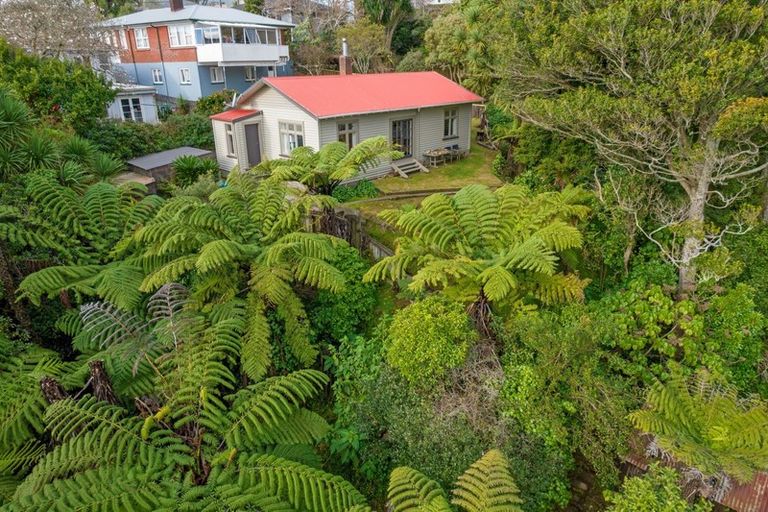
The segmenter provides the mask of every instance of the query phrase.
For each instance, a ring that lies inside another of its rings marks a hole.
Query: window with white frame
[[[224,83],[225,80],[224,69],[223,67],[210,67],[210,78],[212,84]]]
[[[304,137],[303,124],[299,122],[281,121],[279,122],[280,142],[280,151],[282,156],[289,156],[294,149],[298,147],[304,146]]]
[[[149,49],[150,47],[147,30],[146,28],[135,28],[134,31],[135,44],[137,49]]]
[[[188,68],[180,68],[179,70],[180,84],[184,85],[188,85],[191,84],[191,76],[190,69]]]
[[[213,26],[211,27],[205,27],[196,29],[197,37],[197,44],[217,44],[221,42],[221,37],[220,30],[218,26]]]
[[[351,122],[347,122],[343,123],[337,123],[338,141],[345,143],[350,150],[358,143],[358,132],[357,123]]]
[[[143,118],[140,98],[137,97],[133,98],[121,98],[121,106],[123,118],[126,121],[143,122]]]
[[[162,71],[161,69],[152,69],[152,79],[154,84],[162,84],[164,83]]]
[[[195,44],[194,37],[194,27],[191,25],[169,25],[168,28],[170,47],[191,46]]]
[[[258,79],[257,76],[257,71],[256,66],[246,66],[245,69],[245,81],[250,82],[256,81]]]
[[[458,137],[458,109],[449,109],[444,111],[444,138],[453,138]]]
[[[257,29],[256,32],[257,37],[260,44],[277,45],[277,33],[275,30],[265,29]]]
[[[225,129],[226,149],[228,157],[235,157],[233,127],[233,125],[229,123],[225,124]]]
[[[128,45],[127,38],[125,30],[119,30],[118,35],[119,33],[119,40],[120,48],[123,49],[127,49]]]

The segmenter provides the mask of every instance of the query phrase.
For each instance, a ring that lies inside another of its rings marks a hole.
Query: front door
[[[411,157],[413,153],[413,119],[392,120],[392,143],[396,146],[398,150],[404,153],[405,157]]]
[[[261,163],[261,158],[259,134],[259,124],[248,124],[244,126],[249,168]]]

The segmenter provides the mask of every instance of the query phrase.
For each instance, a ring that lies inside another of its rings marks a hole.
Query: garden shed
[[[213,159],[214,155],[212,151],[186,146],[169,150],[153,153],[129,160],[127,163],[128,171],[151,177],[158,181],[166,181],[170,179],[171,175],[171,164],[178,158],[182,156],[191,156],[202,158]]]

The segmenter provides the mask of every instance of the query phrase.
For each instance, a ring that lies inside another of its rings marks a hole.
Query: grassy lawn
[[[420,172],[411,174],[407,179],[399,177],[390,177],[377,180],[374,183],[378,189],[385,193],[411,192],[420,190],[460,188],[466,185],[478,183],[494,187],[501,185],[501,181],[492,174],[491,167],[495,152],[482,147],[475,143],[475,135],[473,130],[470,155],[462,160],[432,168],[429,173]]]

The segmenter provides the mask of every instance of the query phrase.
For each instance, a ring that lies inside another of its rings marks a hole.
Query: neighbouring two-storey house
[[[231,8],[196,5],[183,6],[183,0],[171,0],[169,8],[151,9],[111,19],[107,23],[115,29],[114,39],[118,48],[119,59],[114,65],[127,77],[121,77],[138,85],[155,87],[157,95],[194,101],[222,89],[233,89],[241,93],[263,77],[289,74],[289,35],[292,24]]]

